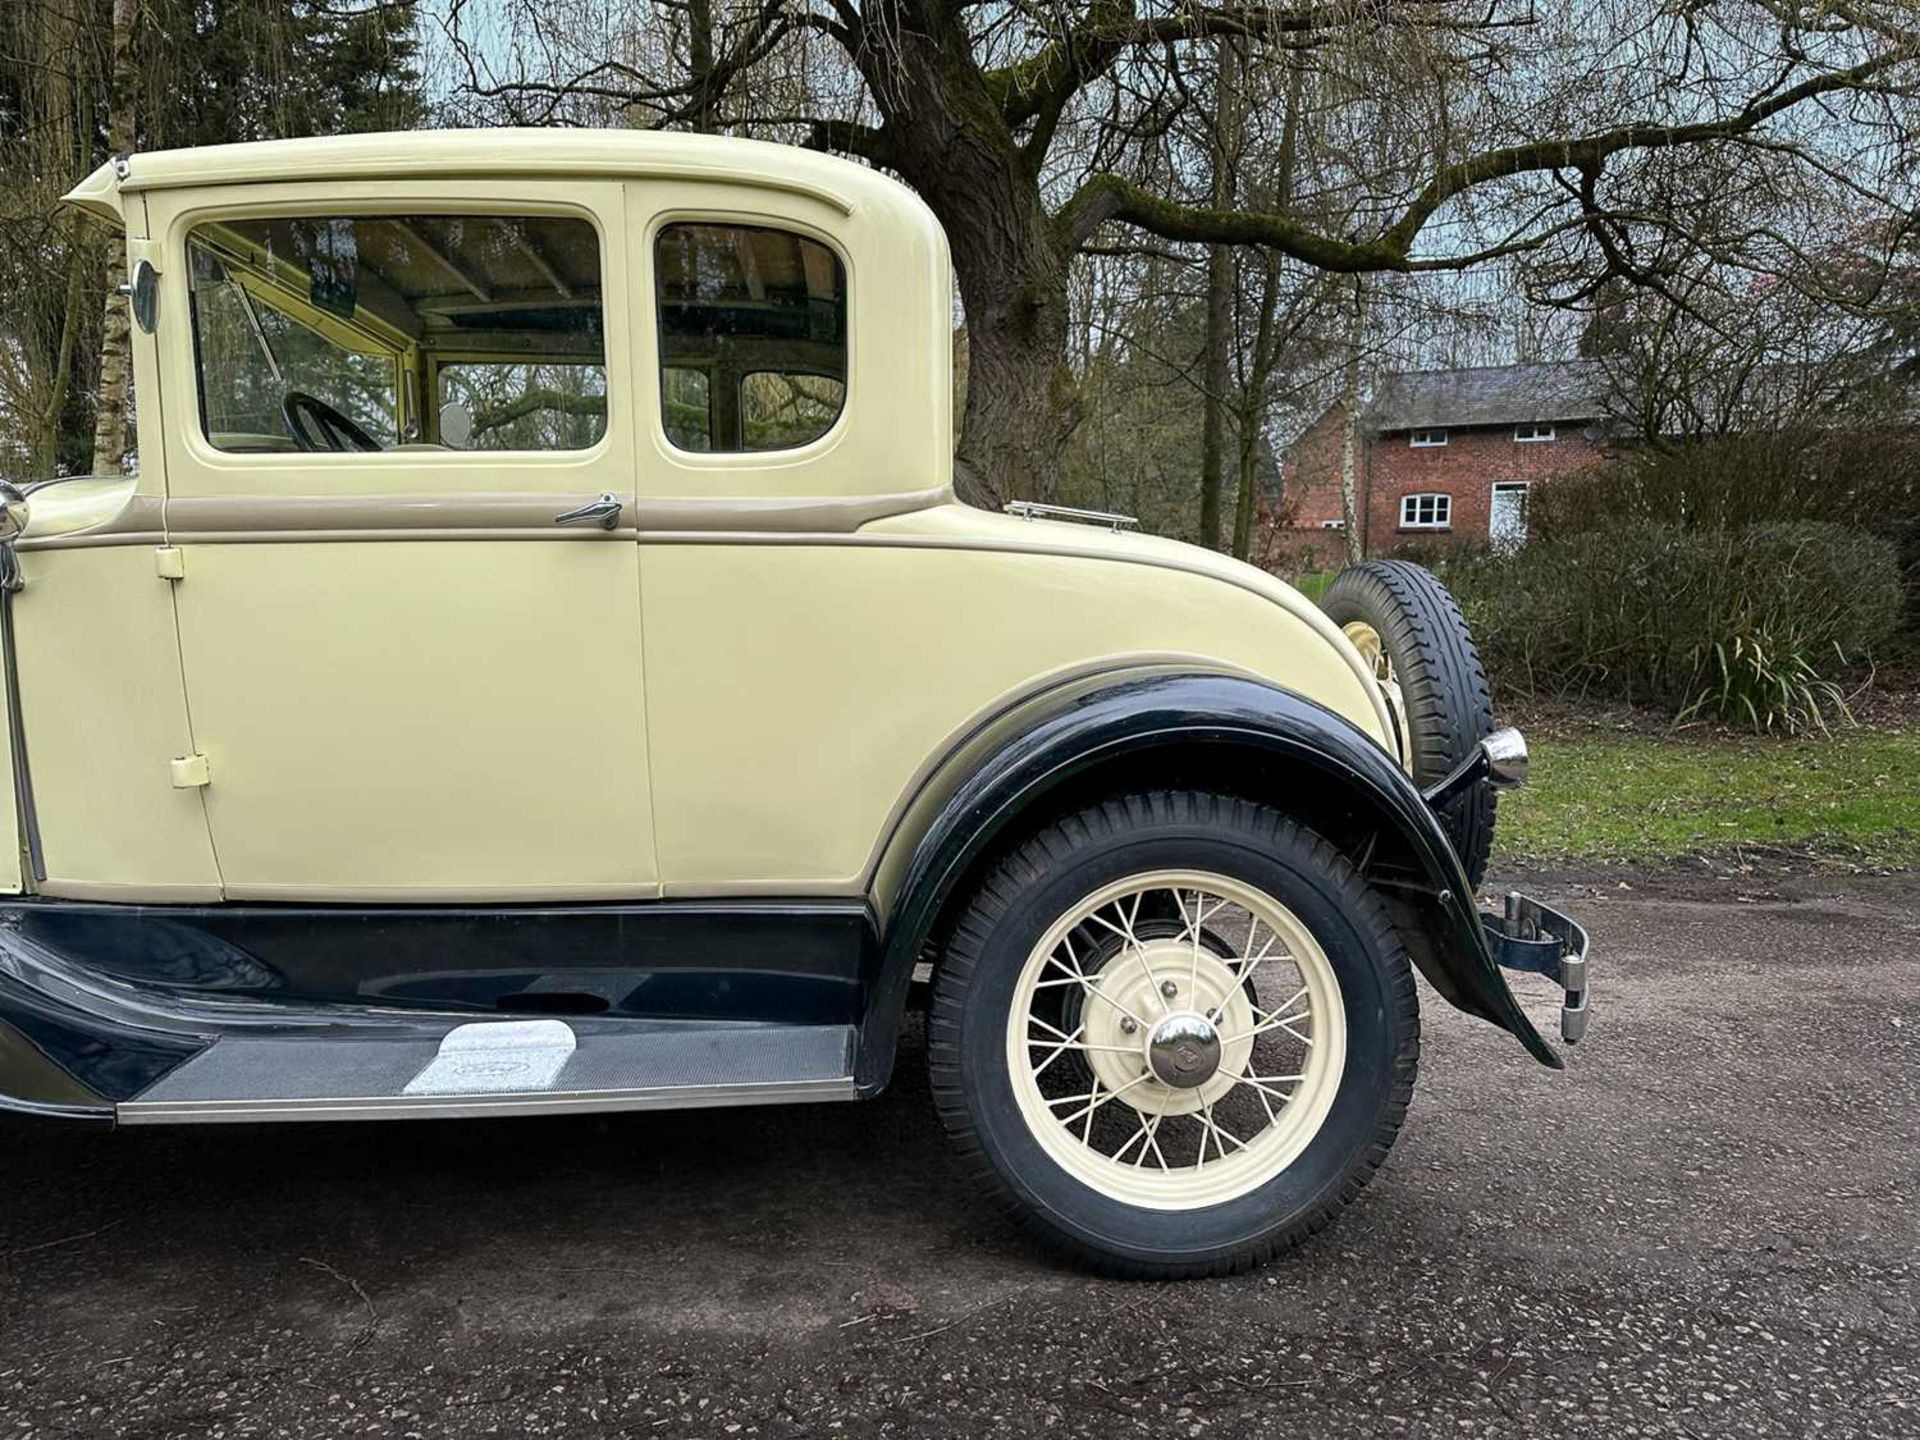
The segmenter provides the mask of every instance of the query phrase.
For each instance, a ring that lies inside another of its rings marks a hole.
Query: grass
[[[1339,572],[1334,570],[1305,572],[1292,581],[1296,588],[1307,598],[1318,605],[1332,581]]]
[[[1532,782],[1500,802],[1497,852],[1508,859],[1656,861],[1763,846],[1843,854],[1858,864],[1920,866],[1920,731],[1855,730],[1799,741],[1726,735],[1572,734],[1542,736],[1535,742]]]

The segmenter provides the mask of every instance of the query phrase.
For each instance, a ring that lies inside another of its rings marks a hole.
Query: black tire
[[[1111,800],[1049,826],[1012,850],[987,874],[950,935],[936,975],[928,1028],[931,1087],[940,1116],[975,1177],[1018,1227],[1083,1267],[1123,1278],[1179,1279],[1243,1272],[1315,1233],[1357,1195],[1384,1160],[1404,1120],[1420,1053],[1418,1002],[1405,951],[1379,897],[1330,844],[1274,810],[1206,792],[1156,792]],[[1295,1159],[1256,1188],[1204,1208],[1160,1209],[1123,1202],[1073,1175],[1042,1146],[1020,1108],[1009,1071],[1007,1036],[1020,976],[1034,947],[1054,924],[1101,888],[1131,876],[1164,869],[1206,870],[1258,889],[1286,906],[1320,944],[1339,987],[1347,1036],[1344,1063],[1325,1117]]]
[[[1453,597],[1429,570],[1408,562],[1382,559],[1346,569],[1333,580],[1322,600],[1322,609],[1339,626],[1361,621],[1378,633],[1402,691],[1411,738],[1412,776],[1422,789],[1436,783],[1471,755],[1476,744],[1493,729],[1491,698],[1485,672],[1467,626]],[[1439,816],[1474,887],[1480,886],[1490,857],[1496,822],[1496,791],[1484,780],[1461,796]]]

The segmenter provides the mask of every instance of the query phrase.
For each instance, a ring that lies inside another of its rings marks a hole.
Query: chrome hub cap
[[[1219,1032],[1205,1017],[1190,1012],[1169,1017],[1155,1026],[1146,1046],[1147,1063],[1157,1079],[1167,1086],[1179,1089],[1189,1089],[1205,1084],[1219,1069],[1222,1050]]]
[[[1250,1001],[1237,979],[1234,964],[1202,946],[1196,963],[1191,936],[1142,941],[1130,953],[1124,948],[1101,965],[1081,1006],[1082,1028],[1092,1048],[1085,1052],[1087,1066],[1109,1094],[1127,1086],[1126,1103],[1143,1113],[1194,1114],[1233,1086],[1232,1076],[1222,1072],[1245,1067],[1252,1041],[1227,1042],[1226,1036],[1244,1036],[1255,1024]],[[1172,1051],[1177,1044],[1193,1052],[1194,1062],[1183,1070],[1169,1052],[1167,1070],[1155,1061],[1156,1050]],[[1212,1045],[1196,1044],[1202,1037],[1173,1023],[1183,1019],[1199,1021]]]
[[[1345,1054],[1344,1006],[1332,964],[1305,925],[1275,896],[1217,873],[1168,870],[1130,876],[1089,895],[1062,915],[1034,947],[1016,983],[1007,1039],[1008,1070],[1022,1118],[1047,1154],[1076,1178],[1114,1199],[1148,1208],[1183,1209],[1222,1203],[1263,1185],[1288,1167],[1320,1131],[1339,1086]]]

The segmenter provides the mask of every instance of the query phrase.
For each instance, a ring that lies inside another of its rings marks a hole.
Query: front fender
[[[874,901],[885,935],[871,982],[856,1074],[863,1093],[878,1090],[889,1076],[913,967],[979,869],[1012,839],[1096,796],[1180,783],[1227,786],[1288,811],[1309,827],[1343,840],[1369,880],[1392,897],[1416,962],[1443,999],[1513,1034],[1540,1062],[1558,1069],[1562,1062],[1526,1017],[1502,978],[1476,909],[1473,890],[1437,819],[1398,761],[1348,721],[1297,694],[1242,675],[1156,667],[1129,673],[1083,677],[1028,699],[978,729],[945,759],[910,803],[875,872]]]

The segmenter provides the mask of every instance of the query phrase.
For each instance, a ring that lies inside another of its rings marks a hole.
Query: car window
[[[836,377],[786,371],[758,371],[742,376],[740,406],[742,450],[776,450],[804,444],[827,431],[845,404],[845,383]]]
[[[806,444],[830,430],[846,404],[847,346],[845,269],[837,253],[821,242],[775,227],[682,223],[664,226],[654,248],[660,338],[663,423],[670,441],[680,449],[740,452],[788,449]]]
[[[590,448],[604,434],[606,417],[606,378],[604,366],[593,364],[479,361],[442,363],[437,370],[441,442],[451,447],[482,450],[569,450]],[[461,407],[464,434],[449,423],[449,407]]]
[[[606,433],[607,390],[598,234],[586,220],[556,216],[384,214],[227,219],[195,228],[189,239],[193,331],[201,415],[208,439],[220,450],[379,450],[398,444],[526,451],[589,449]]]
[[[283,398],[292,389],[320,397],[385,446],[397,441],[397,373],[394,355],[371,346],[361,351],[326,341],[224,274],[214,253],[196,245],[193,256],[195,329],[198,348],[201,407],[208,436],[219,449],[272,451],[296,449],[284,415]]]
[[[669,440],[678,448],[691,451],[706,451],[712,449],[711,428],[711,379],[705,370],[686,366],[668,366],[663,369],[663,418]]]

